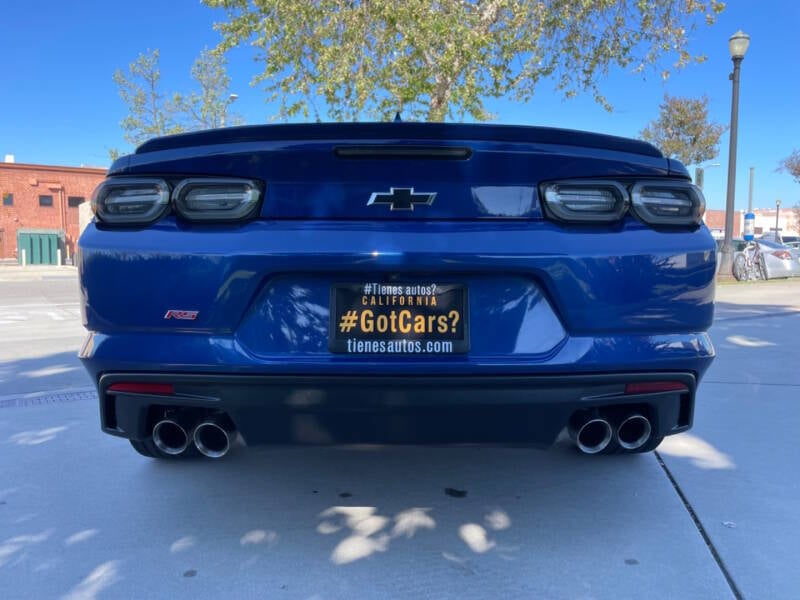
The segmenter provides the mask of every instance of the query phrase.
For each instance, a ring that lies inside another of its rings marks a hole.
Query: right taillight
[[[543,184],[541,189],[545,208],[548,214],[560,221],[588,223],[610,222],[619,221],[624,215],[628,207],[628,196],[623,186],[616,182],[603,180],[566,180]]]
[[[688,182],[641,181],[634,183],[631,189],[632,205],[633,212],[643,221],[652,225],[681,226],[692,226],[700,224],[705,210],[705,200],[701,190],[696,186]]]

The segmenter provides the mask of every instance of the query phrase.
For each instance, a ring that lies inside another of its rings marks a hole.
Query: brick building
[[[781,235],[800,235],[800,211],[790,205],[789,207],[782,207],[777,217]],[[776,219],[776,208],[763,209],[757,208],[752,210],[755,216],[754,225],[754,233],[757,237],[774,230]],[[720,239],[724,237],[725,223],[725,210],[708,209],[704,216],[704,221],[714,237]],[[743,237],[745,210],[734,211],[733,238],[737,239]]]
[[[707,209],[703,218],[707,226],[715,238],[723,238],[725,229],[725,210]],[[743,215],[741,219],[738,211],[734,213],[734,225],[732,238],[736,239],[742,237]]]
[[[105,169],[50,166],[8,162],[0,162],[0,258],[18,258],[18,230],[57,234],[64,259],[73,256],[80,232],[79,225],[79,205],[89,201],[92,191],[105,177]]]

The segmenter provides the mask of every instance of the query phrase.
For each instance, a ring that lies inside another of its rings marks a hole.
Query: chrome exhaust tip
[[[576,444],[581,451],[587,454],[595,454],[601,452],[606,449],[612,440],[613,434],[611,424],[606,420],[602,418],[595,418],[586,422],[578,431],[576,437]]]
[[[607,448],[613,439],[613,430],[611,424],[606,419],[599,417],[592,417],[580,422],[572,429],[571,434],[579,450],[586,454],[596,454],[601,452]]]
[[[650,438],[652,433],[652,427],[650,421],[642,415],[638,414],[634,414],[629,416],[621,422],[617,430],[617,437],[620,447],[626,450],[635,450],[645,445]]]
[[[226,455],[230,449],[235,430],[229,420],[225,417],[213,417],[202,422],[194,429],[193,440],[195,445],[200,453],[205,456],[211,458],[220,458]]]
[[[163,419],[155,424],[152,431],[152,438],[155,445],[162,453],[169,455],[180,455],[188,448],[190,441],[190,437],[185,428],[179,423],[172,419]]]

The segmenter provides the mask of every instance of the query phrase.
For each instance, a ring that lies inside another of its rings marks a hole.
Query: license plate
[[[329,350],[336,353],[392,355],[400,354],[429,355],[466,353],[469,349],[468,307],[467,288],[462,284],[438,284],[426,281],[397,283],[346,283],[333,285],[331,289],[331,315],[329,339]]]

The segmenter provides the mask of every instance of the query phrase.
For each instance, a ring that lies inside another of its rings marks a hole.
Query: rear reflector
[[[558,220],[569,222],[611,222],[620,220],[624,215],[628,206],[628,198],[627,193],[621,185],[615,182],[599,180],[568,180],[548,183],[542,185],[542,194],[547,212]]]
[[[126,393],[149,394],[170,395],[174,394],[174,386],[171,384],[153,383],[133,382],[121,382],[112,384],[107,391],[112,392]]]
[[[684,392],[689,390],[685,383],[670,381],[653,381],[649,382],[626,383],[625,387],[625,395],[642,394],[655,393],[671,391],[679,391]]]

